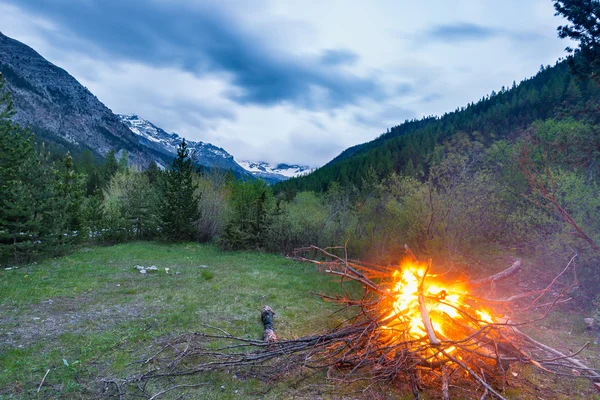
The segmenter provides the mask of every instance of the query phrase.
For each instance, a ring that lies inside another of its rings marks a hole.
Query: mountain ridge
[[[175,157],[177,152],[177,148],[184,138],[175,133],[169,133],[147,120],[140,117],[136,114],[116,114],[120,121],[128,127],[138,138],[141,144],[171,158]],[[234,157],[225,150],[212,144],[200,141],[196,141],[185,139],[189,150],[194,155],[196,164],[209,168],[216,168],[226,170],[230,170],[238,177],[250,177],[251,175],[243,168],[235,162]]]
[[[11,93],[16,113],[11,119],[17,124],[31,129],[37,140],[52,143],[61,151],[81,152],[87,148],[98,156],[103,158],[111,149],[118,153],[126,151],[130,162],[144,167],[153,161],[165,168],[176,155],[176,149],[182,139],[177,133],[168,133],[161,128],[134,114],[127,115],[114,113],[92,93],[65,70],[47,60],[32,48],[25,44],[9,37],[0,32],[0,72],[7,82],[7,88]],[[208,168],[215,168],[232,171],[236,177],[246,179],[261,178],[273,184],[289,176],[267,171],[263,174],[254,173],[239,165],[231,154],[222,148],[200,141],[187,140],[191,152],[196,155],[196,164]]]
[[[0,71],[7,81],[7,87],[12,95],[15,113],[12,119],[17,124],[28,127],[41,139],[55,143],[60,146],[88,148],[100,156],[105,156],[111,148],[116,151],[127,150],[130,160],[146,166],[152,159],[137,141],[136,136],[94,95],[66,71],[45,59],[33,49],[25,44],[6,36],[0,32]]]

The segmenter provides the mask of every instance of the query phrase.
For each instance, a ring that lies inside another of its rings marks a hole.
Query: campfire
[[[384,315],[382,322],[381,330],[389,340],[410,343],[420,346],[427,341],[432,344],[440,344],[444,341],[457,341],[465,337],[465,331],[474,332],[494,323],[491,314],[475,301],[468,301],[465,295],[468,290],[467,285],[461,282],[445,283],[434,274],[428,274],[429,266],[405,260],[391,275],[392,288],[386,290],[380,306]]]
[[[316,263],[324,272],[362,284],[364,291],[361,297],[320,294],[322,298],[357,310],[353,318],[331,332],[290,340],[278,340],[273,327],[273,310],[269,307],[263,308],[262,319],[265,326],[264,341],[235,337],[218,328],[210,327],[215,333],[195,333],[181,336],[168,342],[155,356],[140,361],[141,365],[154,366],[143,373],[121,381],[111,380],[105,382],[107,389],[113,388],[120,397],[133,387],[136,396],[155,397],[147,388],[147,382],[198,374],[213,371],[251,370],[259,366],[269,382],[284,374],[326,370],[329,380],[348,382],[389,382],[407,386],[418,399],[422,391],[437,392],[442,399],[450,399],[453,388],[460,388],[462,398],[468,393],[475,398],[493,397],[502,399],[508,380],[507,375],[513,363],[530,364],[544,373],[575,377],[586,377],[596,383],[600,376],[574,357],[587,346],[572,354],[564,354],[535,340],[517,328],[532,321],[516,323],[494,311],[499,305],[515,307],[515,301],[526,302],[524,307],[543,306],[548,312],[557,304],[564,300],[576,281],[546,304],[538,304],[560,278],[574,268],[572,259],[563,270],[546,288],[498,299],[487,297],[498,282],[516,274],[522,265],[518,259],[508,269],[489,277],[474,281],[451,279],[448,274],[435,272],[431,261],[419,261],[407,247],[407,255],[397,266],[383,266],[354,261],[336,255],[333,251],[312,247],[298,250],[293,257],[297,261]],[[195,384],[173,385],[167,391]]]

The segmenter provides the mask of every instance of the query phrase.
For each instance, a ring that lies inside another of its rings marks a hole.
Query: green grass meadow
[[[206,331],[205,325],[219,327],[236,336],[260,339],[263,329],[260,318],[260,308],[268,304],[276,311],[275,330],[280,338],[293,338],[326,330],[343,321],[342,314],[333,314],[338,308],[322,300],[312,292],[341,293],[345,290],[335,278],[318,272],[314,265],[293,262],[279,256],[256,252],[222,252],[216,246],[192,243],[170,244],[139,242],[106,247],[84,248],[69,256],[0,272],[0,399],[23,398],[95,398],[101,389],[100,378],[124,378],[127,374],[129,364],[149,352],[157,339],[188,332]],[[225,398],[227,394],[220,386],[233,387],[227,377],[212,376],[210,384],[198,398]],[[229,394],[238,396],[256,390],[257,382],[237,381]],[[159,267],[157,272],[140,274],[135,265]],[[37,389],[44,375],[50,370],[38,394]]]
[[[135,362],[155,353],[165,341],[180,334],[209,331],[207,325],[217,327],[239,337],[261,339],[263,327],[260,318],[260,308],[270,305],[276,311],[275,330],[280,339],[290,339],[326,331],[336,326],[348,317],[348,313],[337,313],[339,306],[322,301],[315,293],[360,295],[362,288],[349,284],[340,285],[339,279],[320,272],[315,265],[294,262],[279,256],[258,252],[223,252],[214,246],[194,243],[174,244],[139,242],[106,247],[83,248],[71,255],[0,272],[0,399],[103,399],[104,379],[121,379],[141,371]],[[309,377],[288,377],[273,383],[261,380],[249,374],[241,378],[228,371],[185,378],[185,384],[204,382],[202,387],[166,393],[159,399],[328,398],[373,398],[382,399],[413,398],[409,388],[401,382],[372,385],[336,385],[321,372]],[[530,367],[515,365],[508,376],[511,382],[504,393],[509,399],[550,399],[536,389],[532,391],[527,382],[551,389],[556,398],[597,398],[588,381],[542,375]],[[583,323],[584,315],[558,311],[536,325],[525,329],[533,336],[569,354],[591,338]],[[599,346],[592,344],[579,355],[588,365],[597,366]],[[158,267],[157,271],[144,274],[133,268],[137,265]],[[435,399],[438,394],[424,392],[421,399]]]

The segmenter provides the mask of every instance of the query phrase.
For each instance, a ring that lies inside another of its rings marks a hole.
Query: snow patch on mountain
[[[206,142],[186,140],[190,153],[195,155],[197,163],[211,168],[215,167],[232,170],[239,176],[253,176],[271,184],[294,177],[307,174],[313,171],[312,167],[281,163],[276,165],[272,165],[266,162],[258,162],[235,160],[233,156],[223,149]],[[177,148],[183,139],[177,133],[169,133],[135,114],[128,115],[116,114],[119,118],[139,139],[140,144],[166,155],[176,156]]]
[[[281,176],[283,180],[311,173],[315,169],[310,167],[293,164],[280,163],[275,165],[261,161],[256,162],[240,160],[235,161],[246,170],[254,174],[272,174]]]
[[[138,136],[140,144],[151,148],[154,150],[172,157],[176,156],[177,149],[184,138],[175,133],[169,133],[135,114],[128,115],[122,114],[117,114],[118,118],[135,134]],[[195,158],[196,163],[210,168],[214,167],[232,171],[238,176],[248,176],[248,172],[234,161],[233,156],[223,149],[214,145],[200,141],[196,141],[186,140],[190,152]]]

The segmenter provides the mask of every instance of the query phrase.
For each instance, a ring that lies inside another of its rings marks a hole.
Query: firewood
[[[268,342],[273,342],[277,341],[277,337],[273,329],[273,320],[275,313],[270,306],[265,305],[262,309],[261,314],[261,318],[264,326],[263,337],[263,341]]]

